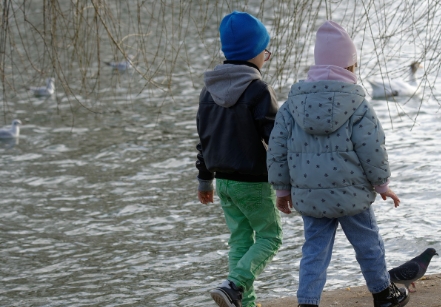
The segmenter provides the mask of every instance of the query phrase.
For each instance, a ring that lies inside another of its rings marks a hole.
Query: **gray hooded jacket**
[[[197,128],[200,142],[197,146],[198,153],[196,165],[199,171],[198,175],[200,191],[208,191],[213,189],[212,182],[214,177],[222,179],[250,182],[268,182],[268,176],[266,162],[266,148],[278,108],[276,97],[272,88],[262,80],[259,70],[249,63],[226,64],[217,66],[214,70],[205,73],[205,86],[202,90],[199,99],[199,107],[197,117]]]
[[[235,104],[252,81],[257,79],[261,80],[261,75],[257,69],[245,65],[223,64],[215,67],[213,71],[207,71],[204,76],[204,80],[207,90],[211,95],[215,103],[220,106],[228,108]]]
[[[290,190],[294,208],[301,214],[319,218],[324,217],[333,218],[360,213],[374,202],[376,194],[372,186],[384,184],[390,176],[384,132],[373,109],[366,100],[363,88],[359,85],[336,81],[319,81],[315,82],[301,82],[293,85],[288,98],[278,112],[275,125],[270,137],[267,161],[270,182],[276,190]]]

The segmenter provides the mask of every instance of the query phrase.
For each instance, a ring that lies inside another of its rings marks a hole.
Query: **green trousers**
[[[277,252],[282,243],[282,236],[281,221],[279,212],[275,206],[275,193],[269,183],[263,182],[243,182],[221,179],[216,179],[216,188],[224,213],[227,225],[231,233],[229,241],[229,271],[228,280],[232,281],[238,286],[242,286],[244,290],[242,303],[243,307],[254,307],[256,296],[253,285],[254,281],[263,270]]]

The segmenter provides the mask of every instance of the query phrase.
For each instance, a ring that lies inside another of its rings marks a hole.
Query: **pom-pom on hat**
[[[222,50],[227,60],[244,60],[246,61],[252,59],[262,52],[268,45],[270,38],[266,29],[262,22],[253,16],[245,12],[232,11],[232,13],[224,17],[219,27]]]
[[[321,26],[320,26],[316,34],[316,41],[314,53],[315,65],[333,65],[345,68],[352,66],[357,62],[357,52],[354,43],[345,30],[338,24],[332,21],[327,21]]]

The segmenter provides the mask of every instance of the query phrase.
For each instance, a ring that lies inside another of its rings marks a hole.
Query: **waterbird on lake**
[[[4,129],[0,129],[0,138],[4,139],[13,138],[18,138],[19,136],[20,130],[19,126],[22,124],[20,120],[16,119],[15,118],[12,122],[11,127],[9,128]]]
[[[34,96],[39,97],[46,97],[50,96],[54,93],[55,89],[55,83],[54,85],[55,79],[53,78],[47,78],[46,81],[46,86],[40,87],[29,87],[28,89],[34,93]]]
[[[423,277],[427,270],[429,264],[433,256],[438,254],[434,248],[427,248],[423,253],[416,257],[393,269],[389,270],[390,278],[391,282],[402,284],[411,292],[416,292],[415,281]],[[415,290],[412,291],[408,288],[411,284]]]
[[[132,62],[133,58],[134,60],[134,56],[130,55],[128,55],[126,60],[119,62],[103,62],[107,65],[113,68],[113,70],[116,70],[120,72],[120,73],[125,72],[132,68],[133,63]]]
[[[384,79],[368,80],[368,81],[372,87],[372,98],[377,99],[399,96],[410,97],[419,93],[419,89],[416,81],[415,74],[418,69],[422,67],[421,63],[417,62],[413,62],[409,67],[409,80],[407,81],[401,79],[387,80],[389,79],[382,80]]]

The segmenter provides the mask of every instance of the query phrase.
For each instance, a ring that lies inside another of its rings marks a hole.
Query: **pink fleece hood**
[[[357,52],[354,43],[345,30],[338,24],[332,21],[326,21],[318,30],[316,34],[316,41],[314,53],[315,65],[331,65],[338,66],[342,68],[346,68],[354,65],[357,61]]]
[[[357,76],[353,73],[345,69],[338,66],[332,65],[314,65],[309,68],[308,74],[308,78],[304,81],[309,82],[313,82],[327,80],[341,81],[344,82],[356,84],[357,82]]]

